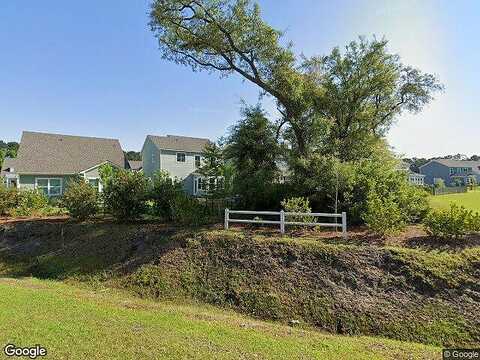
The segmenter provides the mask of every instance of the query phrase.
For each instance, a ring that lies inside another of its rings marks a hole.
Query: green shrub
[[[382,198],[377,193],[371,193],[367,201],[366,210],[363,215],[363,219],[370,230],[377,234],[382,236],[396,234],[405,228],[406,224],[406,217],[401,210],[393,195]]]
[[[96,214],[99,209],[99,195],[96,189],[85,181],[84,179],[77,179],[68,183],[68,186],[62,198],[62,203],[68,211],[71,216],[79,220],[84,220]]]
[[[186,225],[194,226],[198,226],[207,223],[209,220],[209,216],[208,209],[203,205],[197,199],[186,194],[180,191],[171,202],[171,212],[173,221],[179,224]]]
[[[49,205],[47,196],[44,193],[37,190],[29,190],[23,189],[18,191],[18,199],[17,206],[9,212],[13,216],[32,216],[45,215],[45,211],[48,209]]]
[[[308,198],[300,197],[292,197],[294,198],[284,199],[281,203],[281,205],[286,212],[308,213],[312,212],[309,202]],[[316,218],[312,216],[287,216],[285,221],[300,222],[307,222],[309,223],[316,222]]]
[[[434,187],[438,189],[442,189],[446,188],[446,186],[444,180],[440,178],[435,178],[434,181]]]
[[[4,216],[10,214],[12,210],[16,208],[18,204],[19,200],[19,191],[15,188],[8,188],[1,184],[0,185],[0,215]]]
[[[170,178],[168,172],[164,171],[157,171],[152,178],[152,184],[148,198],[152,201],[152,205],[153,214],[168,220],[172,220],[172,207],[171,205],[175,198],[182,190],[181,183],[174,179]]]
[[[120,220],[134,219],[139,217],[146,211],[146,205],[148,186],[147,178],[140,172],[131,172],[123,169],[119,169],[112,172],[106,180],[101,182],[104,184],[102,196],[105,208],[105,210],[116,218]]]
[[[454,239],[462,237],[469,233],[480,231],[480,215],[455,204],[451,204],[449,209],[443,210],[438,210],[430,212],[424,220],[424,224],[427,232],[431,235],[436,237]]]

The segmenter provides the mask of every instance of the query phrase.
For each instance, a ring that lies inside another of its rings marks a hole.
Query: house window
[[[100,179],[98,178],[89,178],[88,177],[87,182],[99,192],[101,191],[101,186]]]
[[[37,178],[36,181],[36,189],[40,190],[40,191],[44,192],[45,195],[50,196],[58,196],[62,194],[62,179],[60,178]]]
[[[186,160],[186,154],[184,153],[178,153],[176,154],[177,156],[177,162],[185,162]]]
[[[199,155],[195,155],[195,167],[199,168],[201,165],[201,156]]]
[[[203,192],[204,188],[204,183],[202,179],[203,178],[198,178],[198,190],[202,190]]]

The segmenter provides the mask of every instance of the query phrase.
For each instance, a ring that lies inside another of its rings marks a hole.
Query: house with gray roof
[[[436,183],[437,179],[442,179],[447,186],[463,186],[468,184],[470,178],[475,178],[477,183],[480,183],[480,161],[459,160],[451,159],[434,159],[419,167],[421,174],[425,175],[425,183],[432,185]]]
[[[200,138],[169,135],[161,136],[147,135],[141,151],[143,164],[143,170],[146,176],[151,177],[156,172],[162,170],[167,171],[171,177],[182,181],[184,189],[189,195],[202,195],[205,188],[205,180],[197,171],[202,164],[204,151],[205,147],[210,141],[204,138]]]
[[[139,171],[143,170],[143,161],[132,160],[128,160],[128,163],[130,170],[135,171]]]
[[[99,171],[100,166],[107,163],[119,168],[126,169],[128,165],[119,141],[115,139],[76,136],[33,132],[24,131],[22,136],[16,159],[8,159],[3,166],[2,173],[8,185],[20,188],[41,190],[49,197],[62,195],[69,181],[75,176],[81,175],[89,182],[101,190]]]

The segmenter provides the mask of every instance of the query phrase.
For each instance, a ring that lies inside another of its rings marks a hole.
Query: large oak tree
[[[290,44],[282,44],[282,33],[273,28],[262,19],[259,6],[248,0],[154,0],[151,7],[150,26],[157,39],[164,58],[190,67],[194,70],[205,70],[225,76],[236,74],[259,86],[262,92],[275,98],[281,117],[277,124],[277,133],[290,140],[292,148],[298,157],[307,158],[313,153],[321,151],[333,154],[343,160],[351,160],[368,155],[365,151],[370,143],[383,136],[397,116],[404,111],[420,111],[432,98],[432,93],[442,88],[434,76],[402,64],[398,56],[387,52],[387,41],[361,39],[350,44],[343,53],[335,48],[330,55],[308,59],[298,59],[293,52]]]

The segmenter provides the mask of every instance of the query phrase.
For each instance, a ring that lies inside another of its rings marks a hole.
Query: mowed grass
[[[29,279],[0,279],[0,345],[12,343],[18,346],[31,346],[39,344],[47,348],[48,358],[57,359],[361,359],[438,359],[441,349],[430,346],[369,337],[349,337],[324,334],[313,330],[296,328],[259,321],[227,311],[204,305],[182,304],[144,300],[111,289],[95,290],[76,287],[62,283]]]
[[[448,209],[451,203],[454,203],[460,206],[461,205],[470,210],[480,212],[480,191],[470,191],[466,193],[452,194],[444,195],[430,196],[430,202],[431,206],[435,209]]]

